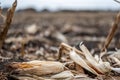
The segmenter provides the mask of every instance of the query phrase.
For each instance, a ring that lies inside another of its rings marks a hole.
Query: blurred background
[[[120,4],[117,3],[113,0],[18,0],[18,3],[17,10],[21,9],[32,8],[36,9],[36,10],[40,11],[44,9],[50,10],[51,11],[66,10],[66,9],[69,10],[119,10],[120,6]],[[15,0],[0,0],[2,8],[3,7],[10,7],[11,5],[14,1]]]
[[[29,54],[27,54],[28,59],[41,59],[41,61],[43,57],[37,55],[43,55],[44,57],[43,53],[47,55],[44,56],[53,56],[53,52],[56,55],[54,56],[58,55],[57,51],[59,46],[61,42],[64,42],[70,45],[78,47],[78,45],[82,40],[88,48],[88,49],[94,53],[94,51],[97,51],[101,49],[106,38],[108,34],[112,24],[114,21],[116,16],[120,9],[120,4],[116,2],[113,0],[17,0],[18,2],[17,9],[15,14],[10,28],[4,45],[3,48],[4,53],[10,53],[7,55],[13,55],[12,53],[19,55],[16,53],[20,53],[22,47],[21,42],[23,41],[25,45],[25,52]],[[120,27],[119,27],[108,49],[109,50],[111,50],[120,49]],[[11,7],[14,0],[0,0],[0,5],[3,9],[3,13],[5,16],[7,12],[7,8]],[[51,53],[52,54],[47,54],[47,53]]]

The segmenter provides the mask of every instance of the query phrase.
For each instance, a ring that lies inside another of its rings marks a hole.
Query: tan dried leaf
[[[68,79],[72,78],[71,79],[75,76],[70,72],[72,71],[63,71],[63,72],[56,74],[52,76],[51,77],[51,78],[56,79],[63,79],[70,78]]]
[[[85,45],[81,44],[83,45],[80,45],[81,50],[82,50],[85,55],[86,58],[89,63],[88,65],[95,70],[96,70],[97,73],[101,74],[105,74],[105,73],[110,71],[111,70],[110,63],[108,62],[101,62],[103,61],[97,62],[97,60],[95,60],[95,59],[91,54],[87,48],[86,49]]]
[[[71,51],[70,52],[70,57],[74,62],[78,64],[82,67],[91,72],[94,74],[99,75],[95,70],[88,66],[88,65],[83,58],[82,58],[73,50]]]

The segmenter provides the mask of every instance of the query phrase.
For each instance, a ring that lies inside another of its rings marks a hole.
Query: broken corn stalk
[[[108,34],[103,47],[101,50],[100,57],[102,57],[104,55],[106,55],[101,52],[104,52],[105,52],[105,51],[109,46],[109,45],[111,42],[114,36],[114,35],[118,28],[118,26],[120,22],[120,11],[117,15],[115,20],[114,23],[113,23],[111,28],[109,34]]]
[[[4,28],[1,34],[0,35],[0,48],[2,48],[3,43],[5,39],[9,28],[11,24],[14,13],[17,5],[17,0],[15,0],[15,1],[10,9],[9,8],[7,14],[3,27]],[[2,17],[1,13],[0,14]]]

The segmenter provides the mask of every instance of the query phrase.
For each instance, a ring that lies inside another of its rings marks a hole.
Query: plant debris
[[[119,44],[120,36],[119,38],[120,33],[118,32],[120,19],[120,14],[119,12],[111,28],[109,33],[105,39],[105,36],[108,32],[105,30],[110,28],[108,27],[101,27],[104,26],[110,26],[110,21],[111,23],[113,19],[110,15],[114,16],[113,13],[106,12],[97,14],[99,13],[92,12],[88,15],[85,15],[89,12],[75,12],[77,13],[69,12],[65,13],[65,12],[52,13],[44,12],[39,14],[38,12],[20,11],[16,12],[15,18],[13,21],[12,28],[10,28],[14,14],[17,4],[17,0],[15,0],[15,1],[10,9],[8,9],[6,18],[2,13],[2,10],[0,6],[0,17],[2,24],[0,22],[0,29],[1,27],[0,34],[0,80],[56,80],[109,80],[113,79],[118,80],[120,79],[119,74],[120,76],[120,51],[119,47],[120,43]],[[103,41],[104,43],[101,50],[100,52],[100,46]],[[83,42],[79,41],[84,41],[84,44]],[[9,33],[8,31],[9,28]],[[103,33],[100,32],[102,31]],[[117,44],[118,46],[115,45]]]
[[[15,1],[10,9],[9,8],[7,14],[3,27],[4,28],[0,35],[0,49],[2,47],[3,43],[4,42],[9,28],[11,24],[14,13],[17,5],[17,0],[15,0]],[[0,12],[1,17],[2,16],[4,15],[2,15],[1,14],[1,12]]]
[[[64,70],[64,65],[63,64],[59,62],[46,61],[42,61],[34,60],[36,61],[32,61],[19,63],[15,62],[17,63],[11,63],[9,66],[13,69],[15,69],[15,73],[17,70],[18,73],[23,74],[29,74],[41,76],[39,75],[45,75],[49,74],[58,73]]]

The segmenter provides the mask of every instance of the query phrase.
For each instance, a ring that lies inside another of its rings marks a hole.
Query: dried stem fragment
[[[107,49],[116,31],[118,27],[118,25],[120,21],[120,13],[117,14],[119,15],[117,15],[115,20],[109,33],[105,41],[104,46],[101,51],[102,52],[106,51],[104,50]]]
[[[61,43],[60,46],[59,53],[58,60],[61,60],[62,54],[63,53],[69,53],[72,49],[73,51],[73,47],[70,46],[64,43]],[[75,50],[74,48],[75,52],[84,56],[84,54],[79,50],[75,48]]]
[[[0,5],[0,15],[2,12],[1,6]]]
[[[4,27],[4,28],[1,34],[0,35],[0,48],[1,48],[5,39],[9,28],[11,24],[14,13],[17,5],[17,0],[15,0],[15,1],[10,9],[8,9],[7,16],[5,20]]]
[[[2,15],[2,10],[0,6],[0,15],[2,19],[3,17],[3,21],[5,21],[5,17],[6,16]]]
[[[21,57],[24,58],[25,53],[26,55],[25,50],[25,42],[23,40],[21,43]]]

